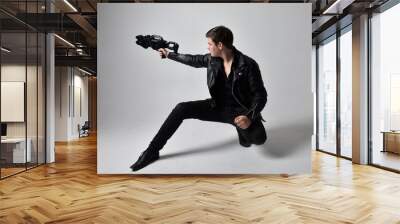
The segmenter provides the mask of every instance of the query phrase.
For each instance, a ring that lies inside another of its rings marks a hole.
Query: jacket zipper
[[[252,120],[254,117],[255,110],[254,112],[254,110],[257,105],[257,104],[250,110],[239,101],[236,97],[234,93],[234,83],[233,81],[232,88],[232,95],[238,104],[248,111],[250,111],[245,115],[247,116],[252,112],[253,112],[252,116]],[[264,120],[263,118],[262,120]]]
[[[231,92],[232,90],[232,95],[237,102],[237,103],[241,105],[244,109],[249,110],[248,108],[241,103],[240,102],[236,97],[234,93],[234,83],[233,81]]]

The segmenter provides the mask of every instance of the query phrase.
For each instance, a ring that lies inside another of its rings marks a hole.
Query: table
[[[400,131],[384,131],[380,132],[383,133],[383,148],[382,152],[390,152],[398,154],[400,154]]]
[[[30,138],[24,139],[26,138],[8,138],[4,139],[1,139],[1,155],[2,159],[4,159],[6,163],[22,163],[31,162],[31,156],[32,158],[31,149],[31,145],[32,143]],[[28,144],[27,145],[27,149],[25,152],[25,139]]]

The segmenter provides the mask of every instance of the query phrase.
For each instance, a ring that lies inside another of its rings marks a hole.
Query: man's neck
[[[224,64],[228,64],[232,62],[234,57],[233,58],[234,54],[233,56],[233,50],[229,49],[224,52],[222,52],[222,56],[221,56],[224,62]]]

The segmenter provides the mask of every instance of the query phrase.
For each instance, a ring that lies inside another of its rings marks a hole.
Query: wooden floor
[[[2,167],[1,170],[1,176],[2,178],[18,173],[26,170],[26,168],[25,167],[21,168],[20,167],[16,168],[6,168]]]
[[[5,178],[9,176],[14,175],[21,172],[26,171],[28,169],[32,169],[38,166],[37,165],[36,163],[27,163],[26,167],[25,168],[25,164],[18,164],[18,166],[16,167],[2,167],[1,170],[1,178]]]
[[[379,150],[375,150],[373,156],[373,163],[376,164],[386,167],[388,167],[396,170],[400,170],[400,154],[398,154],[390,152],[383,152]]]
[[[318,152],[313,152],[313,174],[288,176],[280,175],[150,175],[135,176],[131,175],[101,176],[96,175],[96,137],[90,137],[77,141],[56,145],[56,163],[42,166],[0,181],[0,223],[147,223],[210,223],[214,224],[237,223],[372,223],[400,223],[400,175],[369,166],[354,165],[349,161]]]

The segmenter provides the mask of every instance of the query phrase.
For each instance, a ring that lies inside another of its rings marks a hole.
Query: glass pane
[[[39,63],[38,64],[38,79],[37,77],[38,85],[38,163],[41,164],[45,163],[45,61],[46,57],[45,50],[45,36],[43,33],[39,33],[38,58]]]
[[[316,106],[316,66],[317,68],[316,63],[317,63],[316,58],[316,47],[314,44],[312,47],[312,56],[311,54],[312,60],[312,82],[313,100],[313,126],[312,145],[312,149],[315,150],[316,150],[316,129],[317,125],[316,114],[317,109]]]
[[[45,35],[36,31],[33,27],[28,27],[23,23],[0,12],[1,52],[1,103],[2,141],[0,147],[0,177],[4,177],[24,170],[28,167],[32,167],[45,162],[45,68]],[[12,13],[17,17],[27,19],[34,24],[36,17],[31,14],[45,13],[45,0],[38,1],[0,1],[0,7]]]
[[[398,60],[400,49],[400,34],[397,27],[400,22],[400,5],[397,5],[392,8],[380,14],[375,15],[372,19],[372,74],[372,131],[372,163],[398,170],[400,170],[400,77],[400,64]]]
[[[0,1],[0,6],[8,11],[14,12],[17,13],[24,13],[26,10],[26,1],[24,0],[4,0]]]
[[[1,154],[2,178],[24,170],[25,170],[26,161],[30,161],[31,150],[27,150],[26,137],[25,102],[26,80],[26,34],[21,32],[22,33],[1,33],[1,42],[2,48],[7,50],[1,50],[1,109],[2,136],[1,143]]]
[[[37,102],[37,77],[38,69],[37,65],[38,61],[38,48],[37,50],[38,42],[37,32],[31,32],[27,34],[28,42],[27,69],[27,130],[27,137],[28,149],[30,148],[31,153],[30,154],[31,157],[29,162],[27,164],[28,168],[32,167],[37,165],[37,160],[38,155],[37,150],[37,134],[38,130],[37,121]]]
[[[46,13],[46,0],[38,0],[38,13]]]
[[[318,143],[319,149],[332,153],[336,153],[336,41],[334,38],[333,40],[323,45],[318,48],[319,63],[318,80],[318,100],[319,106],[318,139]]]
[[[340,104],[341,136],[341,155],[351,158],[352,156],[352,35],[351,30],[340,37],[340,61],[341,65],[340,92]]]

